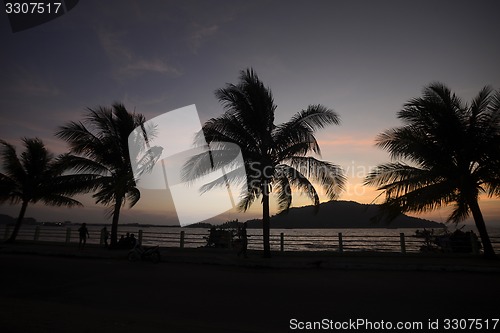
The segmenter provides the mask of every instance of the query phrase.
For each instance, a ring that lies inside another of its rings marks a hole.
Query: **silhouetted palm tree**
[[[500,195],[499,163],[500,159],[500,92],[494,92],[488,87],[483,88],[469,106],[465,104],[443,84],[435,83],[425,88],[422,97],[410,100],[397,115],[404,122],[404,126],[388,130],[378,136],[377,141],[378,146],[389,151],[394,162],[381,165],[367,176],[366,184],[375,185],[385,192],[384,210],[392,217],[401,212],[423,212],[454,203],[454,210],[447,220],[457,222],[466,218],[471,212],[483,243],[485,256],[492,257],[494,253],[478,202],[480,193],[496,196]]]
[[[244,186],[244,196],[239,203],[240,210],[247,210],[256,199],[262,196],[263,214],[263,234],[264,256],[270,257],[270,217],[269,196],[272,191],[276,192],[280,211],[287,210],[292,202],[292,188],[296,188],[310,197],[316,207],[319,207],[320,201],[318,194],[310,180],[317,182],[326,192],[328,199],[335,199],[345,183],[345,179],[339,166],[307,156],[312,152],[320,155],[320,148],[314,136],[316,130],[330,124],[339,124],[339,116],[334,112],[321,105],[312,105],[293,116],[291,120],[279,125],[274,125],[275,111],[276,107],[270,89],[266,88],[252,68],[241,72],[240,81],[237,85],[229,84],[224,88],[216,91],[216,96],[225,109],[225,113],[220,117],[211,119],[204,124],[202,132],[198,134],[198,143],[226,142],[237,144],[241,149],[245,164],[247,180]],[[207,170],[190,170],[195,174],[204,174]],[[226,175],[230,181],[232,175]]]
[[[15,147],[0,139],[2,166],[4,172],[0,174],[0,202],[9,202],[13,204],[21,203],[21,209],[13,231],[7,242],[15,241],[22,223],[28,204],[42,202],[47,205],[64,206],[81,206],[81,203],[71,198],[70,196],[90,189],[89,184],[93,180],[93,175],[74,175],[66,173],[71,169],[68,162],[69,155],[65,154],[56,157],[48,151],[42,141],[37,138],[32,139],[24,138],[23,142],[25,149],[18,157]]]
[[[70,152],[78,156],[73,158],[73,167],[80,172],[87,172],[100,175],[93,183],[97,191],[93,195],[97,203],[112,206],[110,212],[112,217],[111,246],[115,246],[117,242],[117,231],[121,206],[122,207],[128,199],[130,207],[134,206],[140,198],[140,192],[136,187],[129,157],[128,142],[128,137],[135,128],[142,125],[145,120],[142,115],[128,112],[123,104],[115,103],[112,108],[100,107],[93,109],[88,109],[89,113],[82,122],[71,122],[60,128],[56,135],[69,143]]]

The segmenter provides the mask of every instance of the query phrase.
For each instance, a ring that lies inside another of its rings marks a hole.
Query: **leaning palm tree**
[[[485,256],[493,257],[494,253],[478,202],[480,194],[485,193],[490,196],[500,196],[500,92],[494,92],[488,87],[483,88],[469,106],[465,104],[443,84],[435,83],[425,88],[422,97],[411,99],[397,115],[404,122],[404,126],[385,131],[377,137],[377,146],[389,151],[394,162],[380,165],[366,177],[366,184],[378,186],[385,194],[384,211],[392,217],[401,212],[421,212],[428,211],[454,203],[454,208],[448,220],[458,223],[466,218],[471,212],[483,244]]]
[[[112,207],[108,213],[112,217],[111,246],[115,246],[117,242],[117,231],[121,207],[129,200],[129,207],[134,206],[140,198],[140,192],[136,186],[129,158],[128,137],[133,130],[143,124],[146,119],[142,115],[128,112],[123,104],[115,103],[111,108],[101,107],[94,109],[88,109],[88,113],[82,122],[70,122],[58,130],[56,136],[68,142],[70,147],[70,152],[76,155],[72,161],[72,166],[75,170],[99,175],[94,184],[96,191],[93,195],[97,203]]]
[[[0,139],[1,150],[0,155],[4,172],[0,173],[0,203],[7,202],[14,204],[21,203],[21,209],[12,233],[7,242],[15,241],[22,224],[28,205],[32,203],[42,202],[47,205],[62,206],[82,206],[81,203],[71,198],[72,195],[90,190],[93,176],[86,174],[68,174],[71,168],[68,163],[69,155],[63,154],[56,157],[49,152],[41,140],[37,138],[32,139],[24,138],[23,142],[25,150],[18,156],[14,146]]]
[[[293,116],[291,120],[278,126],[274,124],[276,106],[270,89],[266,88],[252,68],[241,72],[239,84],[230,84],[214,93],[226,111],[222,116],[208,120],[197,137],[197,144],[228,142],[239,146],[243,157],[246,173],[246,181],[243,181],[243,196],[238,204],[239,210],[246,211],[257,198],[262,197],[263,215],[263,235],[264,257],[270,257],[270,195],[272,191],[276,193],[279,211],[287,211],[292,202],[292,188],[296,189],[307,194],[315,206],[319,208],[320,200],[319,195],[309,179],[323,187],[328,198],[335,199],[344,186],[345,178],[339,166],[309,156],[310,152],[320,155],[320,148],[314,134],[316,130],[331,124],[339,124],[339,116],[334,112],[321,105],[312,105]],[[186,166],[188,170],[186,179],[191,179],[207,173],[206,166],[210,167],[210,163],[196,163],[192,160]],[[239,181],[227,174],[220,184],[224,185],[225,181]],[[210,184],[204,189],[211,189]]]

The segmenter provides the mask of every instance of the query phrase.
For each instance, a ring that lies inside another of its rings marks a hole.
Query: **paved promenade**
[[[404,270],[427,271],[458,271],[481,272],[500,272],[500,260],[486,260],[479,256],[452,254],[410,254],[371,252],[346,252],[341,254],[334,252],[274,252],[272,258],[262,258],[262,251],[249,251],[249,258],[238,258],[234,250],[205,248],[160,248],[162,262],[173,263],[208,264],[248,267],[277,268],[325,269],[364,270]],[[128,250],[109,250],[101,246],[89,244],[82,250],[78,250],[77,244],[42,242],[19,242],[14,244],[0,244],[0,254],[30,254],[48,256],[123,260],[127,259]]]
[[[417,325],[423,327],[404,330],[372,329],[364,325],[355,330],[306,330],[313,332],[445,332],[445,319],[478,319],[482,321],[499,318],[500,278],[498,262],[471,257],[453,257],[379,254],[289,253],[275,253],[273,258],[263,259],[260,252],[250,252],[249,259],[237,258],[233,251],[210,249],[161,249],[162,261],[159,265],[148,262],[129,262],[126,258],[127,250],[113,251],[90,245],[83,251],[78,251],[77,245],[20,243],[0,246],[0,332],[5,333],[129,333],[178,333],[297,332],[296,325],[319,321],[345,323],[349,321]],[[429,329],[429,322],[439,323],[439,330]],[[460,332],[480,332],[476,330],[463,330]]]

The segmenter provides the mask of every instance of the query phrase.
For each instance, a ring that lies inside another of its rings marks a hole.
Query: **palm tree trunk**
[[[22,203],[21,209],[12,233],[8,240],[5,242],[10,243],[11,243],[15,241],[23,221],[27,207],[29,202],[28,200],[24,200]]]
[[[122,201],[121,199],[117,199],[114,206],[114,210],[113,214],[111,232],[111,238],[110,247],[113,248],[117,246],[117,238],[118,240],[117,234],[118,224],[120,212]]]
[[[494,258],[496,257],[486,228],[484,219],[479,206],[477,199],[470,199],[469,202],[469,206],[471,210],[476,226],[480,235],[484,251],[484,256],[487,258]]]
[[[269,198],[268,187],[266,183],[263,187],[263,197],[262,201],[263,207],[263,238],[264,254],[264,258],[271,258],[270,245],[270,221]]]

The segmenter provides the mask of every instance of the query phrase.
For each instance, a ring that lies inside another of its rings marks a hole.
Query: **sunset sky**
[[[294,113],[312,104],[322,104],[335,110],[341,117],[341,125],[326,128],[317,134],[322,151],[321,158],[343,166],[349,181],[348,187],[339,199],[370,203],[378,196],[374,189],[361,186],[362,180],[371,168],[389,159],[388,154],[374,146],[374,138],[383,130],[400,125],[396,113],[408,99],[420,96],[423,86],[436,81],[443,82],[467,102],[486,84],[500,90],[500,1],[165,1],[85,0],[60,18],[28,30],[12,33],[7,16],[0,13],[0,138],[19,146],[21,137],[40,137],[54,153],[67,152],[66,144],[53,136],[57,127],[73,120],[80,120],[87,107],[108,106],[117,101],[124,103],[129,110],[144,114],[149,119],[178,108],[195,103],[202,122],[223,113],[213,92],[227,83],[237,83],[240,70],[252,67],[273,93],[277,106],[276,123],[287,121]],[[121,223],[133,222],[167,224],[177,224],[168,190],[142,190],[142,200],[132,209],[123,209]],[[26,214],[42,221],[104,222],[106,208],[94,204],[90,196],[80,196],[85,208],[72,209],[30,206]],[[498,200],[483,198],[480,203],[487,222],[500,223],[500,206]],[[252,218],[258,216],[261,205],[257,205],[244,216],[232,211],[219,216],[219,220]],[[19,206],[1,205],[0,213],[17,216]],[[447,211],[440,211],[424,216],[440,222],[446,221]],[[295,207],[309,203],[298,195],[294,201]]]

